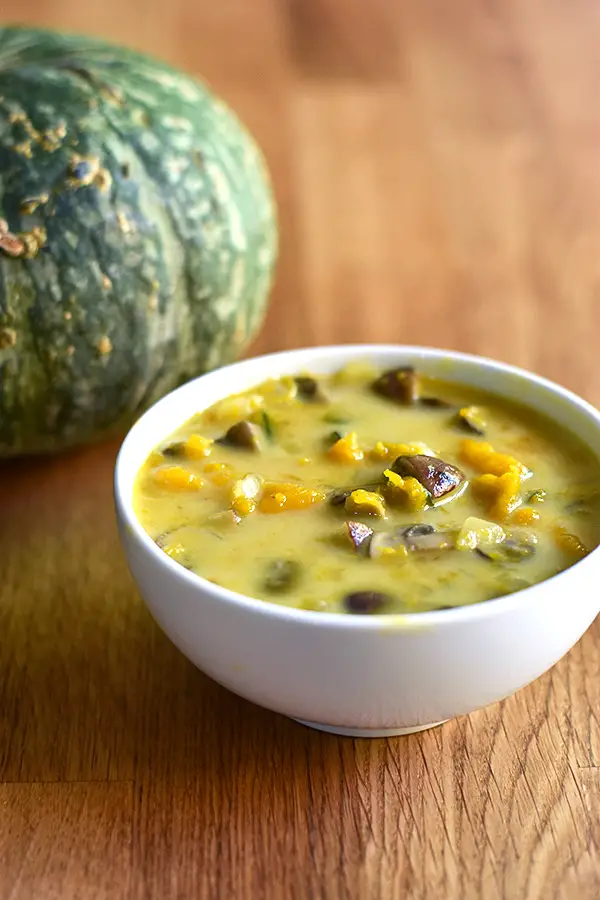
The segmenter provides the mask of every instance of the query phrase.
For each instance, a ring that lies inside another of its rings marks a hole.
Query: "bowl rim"
[[[177,581],[201,594],[210,594],[214,600],[246,611],[292,623],[326,626],[354,630],[387,630],[394,624],[415,629],[477,621],[502,615],[525,603],[531,603],[535,594],[543,593],[546,585],[568,579],[573,570],[592,569],[600,555],[600,545],[583,558],[555,575],[520,590],[490,600],[444,609],[404,613],[382,613],[375,616],[354,616],[343,613],[323,612],[289,607],[249,596],[215,584],[202,576],[188,570],[162,552],[142,526],[133,509],[133,482],[122,474],[124,460],[143,422],[150,416],[156,416],[159,407],[166,407],[181,393],[191,390],[192,385],[205,384],[256,366],[260,363],[273,366],[276,372],[278,362],[298,357],[304,364],[312,357],[326,355],[343,359],[366,357],[373,354],[395,356],[418,356],[426,360],[445,360],[481,367],[495,373],[519,378],[574,406],[600,430],[600,411],[575,393],[551,380],[523,368],[486,357],[459,351],[416,345],[377,343],[359,344],[351,343],[297,348],[249,357],[197,376],[171,391],[157,401],[137,419],[126,435],[119,449],[114,470],[114,498],[117,514],[126,530],[144,550]],[[584,442],[594,454],[600,455],[589,443]],[[147,450],[148,455],[157,444],[155,440]]]

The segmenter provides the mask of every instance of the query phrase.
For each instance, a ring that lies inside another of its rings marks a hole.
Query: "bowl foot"
[[[341,736],[375,738],[388,737],[412,734],[433,728],[441,725],[450,720],[443,720],[427,724],[408,726],[401,728],[373,729],[365,728],[353,728],[327,725],[299,719],[294,720],[307,727]]]

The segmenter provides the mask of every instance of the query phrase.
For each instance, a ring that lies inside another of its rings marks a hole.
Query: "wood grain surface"
[[[422,735],[388,740],[349,740],[315,733],[226,693],[189,664],[164,637],[145,610],[120,554],[111,499],[111,478],[117,445],[112,443],[51,460],[5,463],[0,475],[0,900],[119,898],[126,900],[372,900],[496,900],[596,900],[600,894],[600,623],[551,671],[507,701]],[[100,5],[63,0],[1,0],[2,18],[94,32],[140,47],[204,76],[232,103],[263,145],[273,173],[281,211],[282,253],[271,313],[253,352],[310,344],[358,340],[417,342],[478,352],[536,369],[600,403],[600,6],[592,0],[414,0],[169,0],[105,0]]]

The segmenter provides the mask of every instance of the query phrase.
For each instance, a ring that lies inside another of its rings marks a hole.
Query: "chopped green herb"
[[[325,438],[325,442],[328,446],[334,444],[338,441],[343,439],[345,433],[338,430],[334,430],[328,434]]]
[[[275,430],[272,419],[266,411],[262,411],[261,420],[261,424],[266,436],[269,443],[275,443]]]

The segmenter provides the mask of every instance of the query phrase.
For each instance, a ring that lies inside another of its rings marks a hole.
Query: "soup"
[[[406,367],[382,372],[357,362],[330,376],[301,375],[270,380],[246,392],[222,400],[190,419],[150,454],[137,476],[134,499],[137,517],[157,545],[175,561],[212,582],[248,596],[306,610],[359,614],[410,613],[472,604],[505,595],[551,577],[587,554],[600,541],[600,473],[598,461],[576,436],[531,409],[461,384],[434,380]]]

